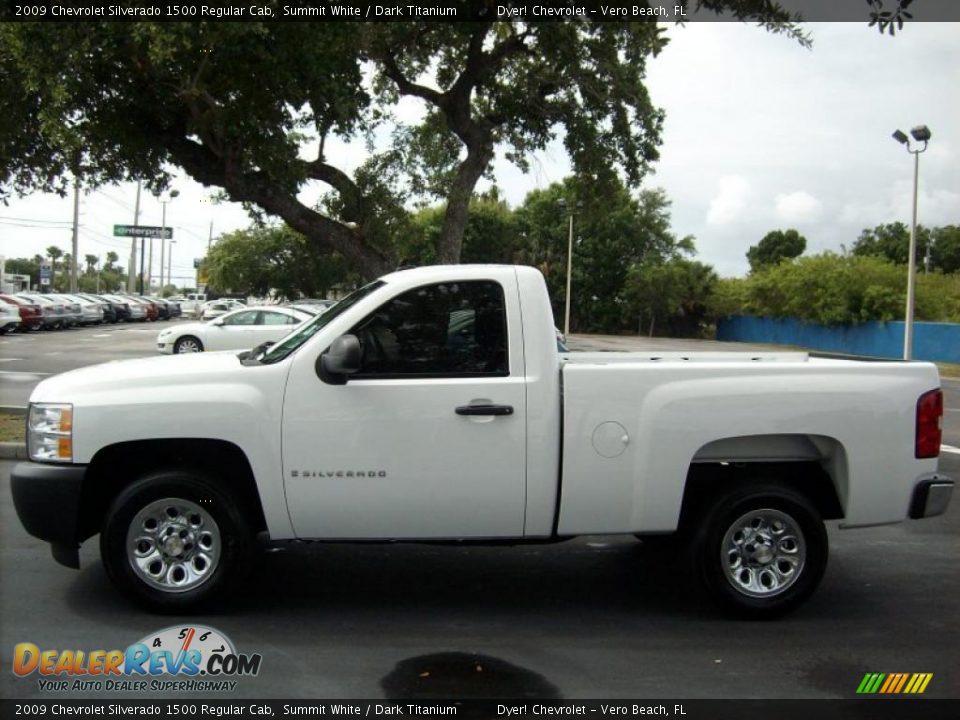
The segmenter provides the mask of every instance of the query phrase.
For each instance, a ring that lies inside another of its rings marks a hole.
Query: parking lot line
[[[20,361],[23,359],[19,358],[0,358],[0,362],[11,362]]]
[[[950,445],[941,444],[941,453],[947,453],[960,455],[960,448],[955,447]]]

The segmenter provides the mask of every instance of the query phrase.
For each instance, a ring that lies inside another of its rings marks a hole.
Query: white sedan
[[[312,314],[296,309],[276,306],[237,309],[208,322],[193,322],[174,325],[160,332],[157,339],[158,352],[169,354],[224,350],[249,349],[268,341],[276,342],[288,334],[300,323],[311,318]]]

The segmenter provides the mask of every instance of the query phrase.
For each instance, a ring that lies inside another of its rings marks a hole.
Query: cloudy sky
[[[701,259],[729,277],[746,273],[745,251],[771,229],[795,227],[808,238],[808,252],[852,246],[862,228],[899,220],[909,223],[913,159],[890,136],[892,131],[926,123],[934,136],[920,160],[919,222],[927,225],[960,224],[960,23],[910,23],[893,39],[862,23],[808,24],[815,46],[809,51],[788,39],[742,24],[712,22],[670,28],[671,45],[647,67],[652,99],[667,112],[661,159],[646,184],[665,188],[673,203],[673,227],[678,236],[694,235]],[[248,217],[238,205],[211,203],[209,191],[183,177],[174,182],[181,195],[168,205],[167,221],[174,229],[173,279],[190,284],[193,258],[203,256],[211,221],[215,235],[248,225]],[[52,244],[70,250],[72,201],[36,194],[0,207],[0,252],[9,257],[33,256]],[[81,199],[79,256],[116,251],[125,263],[130,242],[112,236],[112,225],[133,222],[135,188],[131,184],[104,188]],[[537,155],[527,176],[499,160],[495,167],[496,180],[511,204],[518,204],[527,192],[559,180],[570,170],[559,145]],[[161,225],[161,203],[145,193],[141,203],[141,225]],[[353,148],[331,147],[331,161],[353,168],[360,157]],[[402,111],[413,116],[418,110],[413,100]]]

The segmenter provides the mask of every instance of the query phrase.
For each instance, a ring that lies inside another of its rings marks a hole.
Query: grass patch
[[[0,412],[0,441],[7,442],[25,442],[25,426],[26,420],[25,416],[8,413],[4,412]]]
[[[960,379],[960,364],[944,363],[937,363],[941,377]]]

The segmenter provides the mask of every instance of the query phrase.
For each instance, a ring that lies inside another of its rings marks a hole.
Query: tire
[[[187,335],[177,339],[173,349],[174,354],[180,354],[198,352],[203,352],[204,348],[202,343],[197,337]]]
[[[123,490],[114,500],[105,516],[100,539],[101,559],[110,578],[119,589],[136,602],[156,612],[182,612],[200,609],[239,580],[254,551],[253,536],[246,518],[238,505],[214,482],[193,471],[168,470],[147,475]]]
[[[698,576],[711,596],[726,610],[751,619],[767,619],[782,615],[800,606],[817,588],[825,571],[828,555],[828,536],[819,512],[807,498],[791,490],[772,484],[741,486],[722,495],[706,512],[694,537],[692,549]]]

